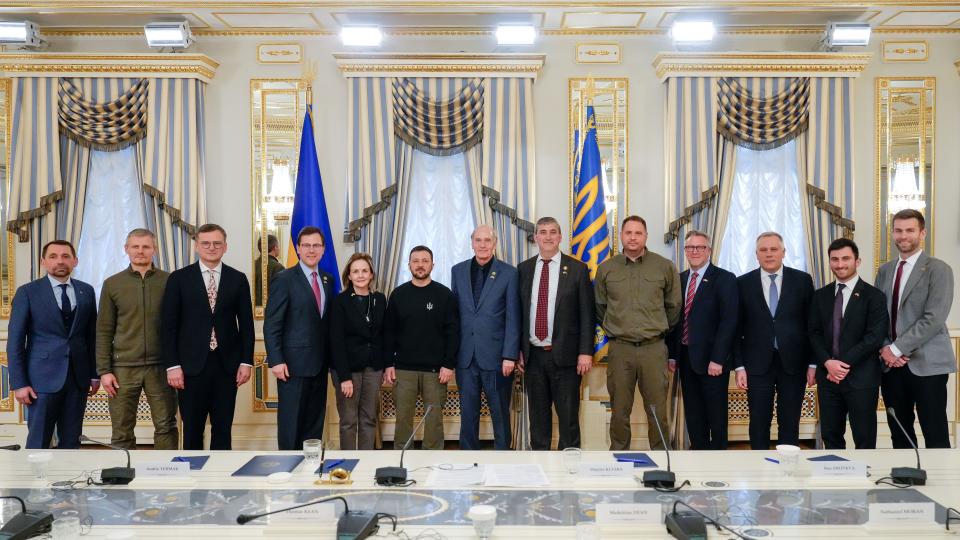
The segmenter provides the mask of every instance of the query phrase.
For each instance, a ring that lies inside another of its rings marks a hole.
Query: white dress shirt
[[[71,307],[71,311],[75,310],[77,306],[76,295],[71,279],[68,277],[66,281],[62,283],[52,276],[47,273],[47,277],[52,286],[58,307],[62,309],[62,298],[63,290],[59,285],[67,285],[66,290],[67,296],[70,301]]]
[[[922,251],[921,249],[906,259],[898,259],[897,264],[898,266],[900,260],[905,261],[902,271],[900,283],[898,310],[903,300],[903,294],[904,288],[913,270]],[[902,356],[902,352],[892,343],[890,345],[890,349],[893,354],[898,357]],[[893,289],[894,284],[896,281],[896,267],[895,265],[891,285],[891,292]]]
[[[769,272],[760,267],[761,281],[761,286],[765,301],[768,307],[770,306],[770,299],[769,290],[771,281],[770,276],[774,275],[778,276],[775,280],[778,294],[778,304],[783,292],[783,265],[774,272]]]
[[[834,296],[835,296],[840,283],[843,283],[844,287],[842,294],[843,299],[842,308],[842,314],[844,314],[852,294],[853,290],[859,282],[859,278],[858,274],[853,274],[855,275],[845,282],[837,282],[835,283]]]
[[[542,341],[537,338],[535,333],[537,307],[539,299],[539,285],[541,279],[544,259],[538,256],[533,279],[530,312],[530,322],[529,331],[531,344],[538,347],[552,346],[553,325],[560,272],[561,253],[558,251],[549,261],[548,269],[549,273],[549,284],[547,306],[547,337]]]

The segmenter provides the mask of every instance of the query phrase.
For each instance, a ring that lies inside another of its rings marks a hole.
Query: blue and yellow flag
[[[320,228],[325,238],[325,251],[318,267],[334,276],[333,286],[335,294],[340,291],[340,282],[338,266],[334,248],[314,139],[312,120],[312,107],[308,106],[303,123],[294,202],[291,218],[290,240],[291,244],[288,253],[286,266],[291,267],[299,263],[296,251],[296,239],[301,229],[306,226],[315,226]]]
[[[590,271],[591,280],[595,277],[598,266],[611,256],[610,243],[603,186],[601,179],[601,159],[597,139],[595,116],[593,105],[586,107],[586,122],[582,148],[579,161],[579,173],[574,196],[574,216],[571,249],[573,256],[586,264]],[[595,346],[595,356],[602,357],[606,355],[608,340],[598,324],[596,331]]]

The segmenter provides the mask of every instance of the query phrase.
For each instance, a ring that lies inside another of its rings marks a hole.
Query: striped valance
[[[84,95],[74,82],[62,77],[59,81],[58,98],[58,113],[61,135],[68,137],[83,146],[102,151],[114,151],[138,142],[145,136],[147,124],[147,111],[148,79],[140,79],[117,98],[111,101],[101,103]]]
[[[719,78],[718,83],[718,96],[717,129],[720,134],[738,145],[757,150],[773,149],[793,139],[806,130],[808,122],[809,91],[810,79],[806,77],[792,78],[788,85],[783,91],[768,97],[754,95],[735,78]]]
[[[434,155],[451,155],[461,153],[474,146],[481,140],[483,133],[484,87],[482,78],[469,79],[449,100],[430,96],[410,78],[396,78],[392,80],[393,90],[394,132],[406,143],[423,152]]]

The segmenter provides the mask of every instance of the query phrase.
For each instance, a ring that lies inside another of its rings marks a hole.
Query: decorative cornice
[[[464,53],[446,54],[424,53],[335,53],[334,57],[341,72],[346,77],[385,76],[403,76],[416,73],[428,73],[434,77],[447,77],[470,73],[476,76],[521,77],[536,78],[545,61],[546,55],[538,54],[474,54]]]
[[[153,76],[160,74],[166,77],[179,78],[193,78],[208,82],[214,78],[219,64],[208,56],[201,54],[108,54],[92,53],[88,54],[70,53],[0,53],[0,75],[12,77],[25,77],[55,73],[61,76],[86,76],[93,73],[123,74],[127,76]]]
[[[716,76],[736,74],[787,76],[856,77],[864,70],[872,55],[868,54],[791,52],[752,53],[731,52],[703,53],[670,52],[657,54],[653,63],[658,78],[662,81],[669,77],[690,76]]]

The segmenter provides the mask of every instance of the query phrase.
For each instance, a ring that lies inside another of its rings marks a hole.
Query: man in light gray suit
[[[953,272],[947,264],[922,252],[923,241],[926,235],[924,216],[916,210],[908,209],[896,213],[893,218],[892,233],[899,255],[898,259],[884,264],[878,271],[875,285],[886,295],[890,319],[890,333],[880,353],[884,366],[882,393],[885,405],[893,408],[907,431],[907,437],[898,429],[890,427],[894,448],[911,448],[908,437],[916,444],[917,438],[914,430],[915,406],[927,448],[950,448],[946,410],[947,402],[947,383],[949,374],[956,371],[956,362],[945,322],[953,301]]]

